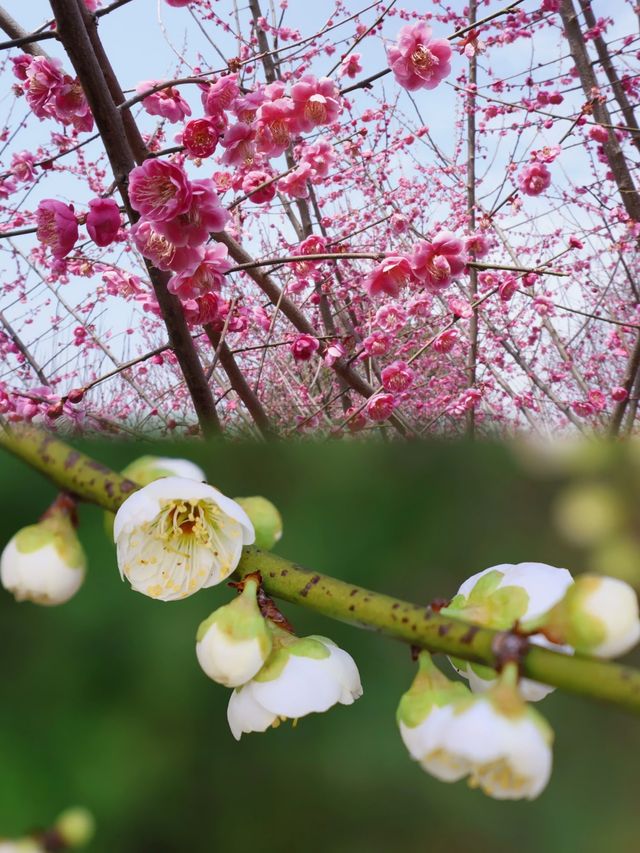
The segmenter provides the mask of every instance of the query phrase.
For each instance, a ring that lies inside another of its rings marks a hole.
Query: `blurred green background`
[[[51,609],[17,603],[0,591],[0,835],[14,835],[50,823],[64,807],[82,803],[96,815],[97,835],[89,849],[98,853],[202,853],[213,850],[360,853],[449,851],[625,853],[639,849],[637,764],[640,751],[640,721],[617,710],[557,692],[539,706],[556,730],[555,769],[549,788],[533,803],[497,803],[461,783],[451,786],[430,779],[407,755],[394,724],[395,705],[414,675],[408,649],[399,643],[337,623],[290,605],[284,608],[299,633],[325,633],[351,652],[359,664],[365,691],[358,703],[267,732],[234,741],[225,722],[228,691],[205,678],[195,661],[194,640],[197,624],[230,596],[225,586],[204,591],[182,602],[161,603],[132,592],[119,578],[113,548],[103,532],[102,511],[82,506],[80,534],[91,561],[86,585],[70,604]],[[581,572],[590,560],[584,548],[563,536],[553,517],[569,478],[594,478],[593,466],[542,478],[539,459],[525,464],[506,445],[237,445],[103,444],[82,442],[77,445],[118,470],[143,453],[187,457],[204,467],[212,483],[231,496],[265,494],[281,509],[286,529],[277,551],[312,568],[420,602],[451,595],[468,575],[499,562],[542,561]],[[54,487],[4,451],[0,457],[0,545],[21,526],[33,522],[55,496]],[[629,477],[628,463],[606,459],[594,476],[614,478],[615,465]],[[627,526],[635,526],[639,496],[634,495]]]

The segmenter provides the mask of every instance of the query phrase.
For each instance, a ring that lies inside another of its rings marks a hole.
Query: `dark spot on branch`
[[[65,470],[67,470],[75,465],[81,457],[81,455],[77,450],[72,450],[68,455],[64,463]]]
[[[306,597],[315,584],[317,584],[320,580],[321,575],[316,574],[308,581],[304,588],[300,592],[301,597]]]
[[[438,631],[438,635],[442,637],[447,635],[451,629],[452,626],[449,624],[444,624],[439,626]]]
[[[461,637],[460,642],[467,644],[471,643],[480,629],[478,626],[470,626],[466,633]]]
[[[350,593],[350,596],[354,596],[358,594],[360,590],[357,588],[353,588]]]

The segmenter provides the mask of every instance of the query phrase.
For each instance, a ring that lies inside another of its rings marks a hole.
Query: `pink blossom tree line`
[[[633,431],[640,391],[640,324],[637,245],[640,229],[638,93],[639,41],[637,5],[619,0],[616,11],[598,0],[473,0],[449,3],[341,2],[325,6],[322,24],[305,30],[304,3],[223,0],[161,0],[158,13],[176,61],[170,78],[149,58],[148,80],[125,79],[114,32],[137,1],[50,0],[50,17],[32,33],[0,6],[2,77],[5,87],[0,174],[0,352],[0,414],[9,422],[35,422],[54,429],[125,433],[202,433],[420,436],[428,434],[601,431],[614,435]],[[177,34],[181,15],[195,29],[183,44]]]

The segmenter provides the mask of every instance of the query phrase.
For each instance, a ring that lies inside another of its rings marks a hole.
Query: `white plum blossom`
[[[133,589],[151,597],[166,601],[180,599],[221,582],[233,572],[239,562],[243,546],[254,542],[254,529],[248,517],[239,505],[210,485],[179,477],[166,477],[152,482],[127,498],[118,511],[114,523],[114,537],[117,547],[117,558],[121,576],[128,579]]]
[[[556,605],[544,621],[545,630],[555,641],[568,643],[578,652],[600,658],[613,658],[626,653],[640,641],[640,623],[637,594],[630,585],[616,578],[591,575],[583,575],[577,578],[573,586],[569,588],[563,600]]]
[[[0,839],[0,853],[45,853],[45,848],[34,840],[29,838],[23,838],[25,839],[9,840],[4,840]]]
[[[234,690],[229,703],[227,715],[231,733],[239,741],[243,733],[262,732],[286,719],[297,719],[313,712],[324,712],[337,703],[349,705],[362,695],[362,688],[357,667],[352,657],[327,638],[314,636],[299,639],[291,636],[282,638],[283,632],[278,632],[273,652],[260,672],[245,685]]]
[[[510,630],[517,623],[524,628],[534,624],[556,604],[562,600],[567,590],[573,582],[572,576],[566,569],[535,562],[516,564],[501,564],[486,569],[468,578],[461,586],[447,608],[442,608],[441,613],[463,619],[472,623],[499,630]],[[496,683],[496,673],[490,667],[453,659],[452,664],[461,675],[469,680],[470,686],[474,692],[483,692]],[[518,686],[523,698],[528,701],[539,701],[551,693],[555,688],[527,679],[521,679]],[[543,634],[535,633],[529,638],[532,643],[570,654],[571,647],[551,643]]]
[[[3,587],[12,593],[17,601],[29,601],[43,605],[60,605],[73,597],[82,585],[86,569],[86,557],[70,520],[65,513],[55,512],[36,524],[21,529],[9,542],[4,549],[0,558],[0,577]]]
[[[410,690],[403,696],[398,711],[398,723],[403,740],[413,758],[419,762],[423,769],[441,781],[454,782],[467,777],[471,787],[478,787],[495,799],[535,799],[546,786],[551,774],[553,733],[544,719],[524,702],[515,687],[516,668],[506,669],[497,684],[481,696],[474,696],[462,685],[449,682],[437,669],[425,652],[420,655],[420,670]]]
[[[272,648],[272,636],[267,620],[262,616],[257,601],[258,580],[249,577],[245,582],[241,595],[229,604],[217,609],[200,625],[197,635],[196,652],[201,668],[213,680],[227,687],[236,687],[245,683],[258,673],[267,660]]]

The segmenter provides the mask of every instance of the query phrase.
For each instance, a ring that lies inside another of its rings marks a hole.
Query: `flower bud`
[[[430,661],[425,662],[421,653],[420,670],[409,692],[402,699],[397,714],[403,740],[411,754],[426,771],[442,781],[453,782],[467,776],[470,787],[479,787],[487,794],[497,799],[535,799],[547,784],[551,773],[553,732],[544,719],[524,702],[516,689],[517,669],[514,664],[506,667],[497,683],[482,696],[454,692],[455,684],[443,684],[444,677]]]
[[[275,629],[273,649],[265,665],[255,677],[243,686],[234,690],[229,703],[227,715],[232,735],[239,741],[243,733],[257,731],[264,732],[271,726],[276,727],[282,719],[297,719],[310,713],[325,711],[337,703],[349,705],[363,694],[359,674],[355,663],[349,654],[324,637],[312,636],[301,639]]]
[[[543,621],[544,632],[555,642],[566,642],[579,653],[601,658],[612,658],[624,654],[634,647],[640,639],[640,623],[637,595],[631,586],[617,578],[582,574],[569,589],[563,599],[554,607]]]
[[[265,550],[271,550],[281,538],[283,529],[282,518],[276,506],[265,498],[260,496],[244,498],[236,498],[237,503],[245,510],[254,527],[256,536],[255,543],[256,547]]]
[[[0,577],[3,586],[13,594],[17,601],[27,600],[44,605],[57,605],[68,601],[78,590],[83,582],[86,568],[86,557],[69,517],[66,512],[54,511],[38,523],[21,529],[6,546],[0,558]]]
[[[516,565],[504,564],[492,567],[474,575],[466,580],[448,606],[440,611],[443,615],[449,615],[481,626],[499,630],[510,630],[518,623],[526,627],[538,626],[536,621],[561,599],[572,582],[571,574],[567,570],[539,563],[521,563]],[[451,659],[452,666],[464,677],[468,679],[473,692],[484,692],[496,683],[496,673],[489,667],[456,659]],[[539,701],[552,692],[553,688],[528,679],[521,679],[518,685],[521,695],[526,701]],[[556,651],[571,651],[553,644],[540,634],[533,634],[530,639],[532,643],[552,648]]]
[[[72,848],[84,846],[90,841],[94,834],[95,828],[95,823],[92,815],[87,809],[80,807],[76,807],[65,810],[58,818],[55,825],[55,829],[64,845]]]
[[[266,619],[261,614],[257,601],[258,582],[251,577],[245,583],[242,593],[231,603],[217,609],[200,625],[197,634],[196,653],[201,668],[211,679],[227,687],[236,687],[246,683],[259,672],[270,654],[272,646],[271,632]]]

